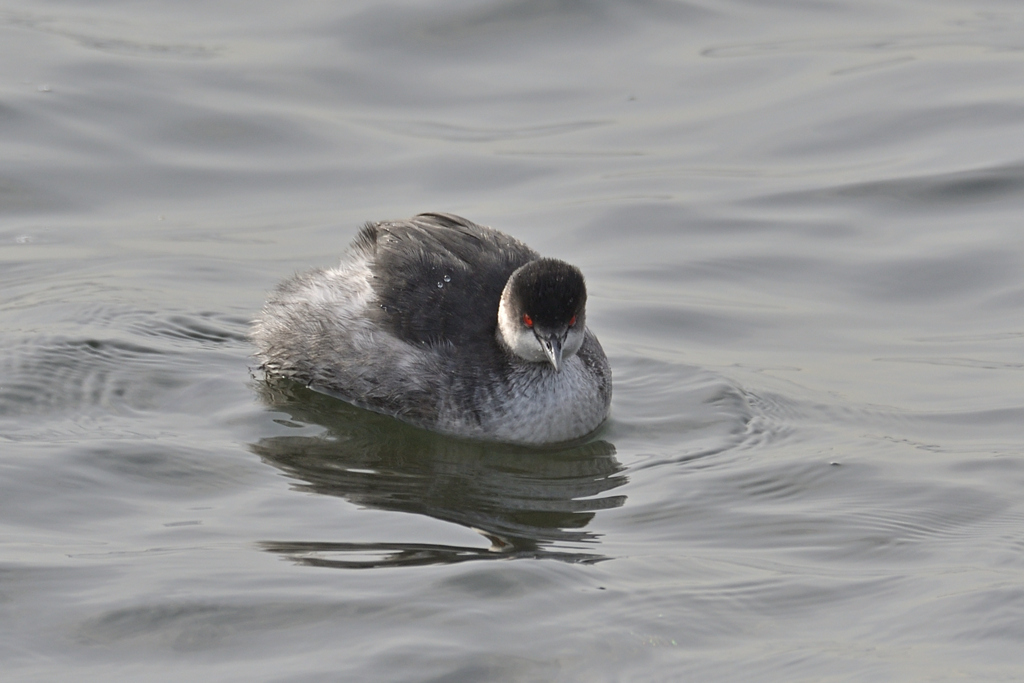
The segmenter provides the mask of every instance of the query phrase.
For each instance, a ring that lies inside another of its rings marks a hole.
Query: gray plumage
[[[606,418],[611,396],[611,372],[599,341],[585,328],[585,286],[579,270],[558,260],[544,259],[523,243],[503,233],[448,214],[422,214],[408,220],[366,224],[337,267],[302,273],[278,285],[250,330],[258,362],[268,376],[291,378],[322,392],[429,429],[458,436],[525,443],[550,443],[577,438],[594,430]]]

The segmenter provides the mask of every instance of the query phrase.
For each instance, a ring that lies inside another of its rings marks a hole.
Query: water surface
[[[0,660],[5,680],[605,680],[1005,680],[1020,676],[1024,635],[1024,267],[1024,10],[1012,2],[590,2],[527,0],[359,3],[10,2],[0,9],[0,475]],[[579,264],[589,280],[588,322],[611,357],[615,386],[611,421],[587,443],[540,451],[443,439],[293,387],[265,386],[251,376],[246,328],[269,288],[298,269],[333,263],[364,222],[433,210],[451,211],[510,232],[542,252]]]

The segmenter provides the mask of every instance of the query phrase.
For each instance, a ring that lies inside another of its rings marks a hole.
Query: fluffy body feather
[[[365,226],[337,267],[306,272],[281,283],[250,330],[260,367],[270,376],[289,377],[322,392],[429,429],[458,436],[534,444],[566,441],[592,432],[606,418],[611,396],[611,373],[603,349],[582,322],[583,290],[579,326],[565,331],[575,352],[562,359],[558,370],[549,363],[529,361],[515,353],[498,326],[499,305],[511,274],[540,258],[532,249],[504,233],[446,214],[423,214],[404,221],[372,223]]]

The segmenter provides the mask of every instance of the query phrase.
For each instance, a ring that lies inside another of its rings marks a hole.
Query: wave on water
[[[68,429],[75,433],[97,430],[97,420],[168,408],[169,396],[202,379],[202,370],[210,365],[209,353],[245,356],[245,339],[241,320],[211,313],[157,313],[113,307],[93,306],[67,312],[66,321],[48,326],[53,335],[14,337],[8,333],[7,352],[0,361],[0,420],[5,420],[4,436],[9,439],[52,438]],[[89,318],[76,326],[75,317]],[[81,336],[66,333],[77,327]]]
[[[951,207],[966,209],[978,202],[988,202],[1001,199],[1014,199],[1024,193],[1024,164],[1005,165],[949,172],[902,176],[881,180],[859,181],[822,188],[789,191],[755,199],[754,203],[767,205],[784,204],[832,203],[838,200],[865,200],[873,202],[883,201],[892,210],[894,204],[903,204],[913,207],[913,210],[948,211]],[[1014,111],[1012,116],[1019,118],[1022,112]]]
[[[784,438],[790,431],[784,413],[768,409],[774,405],[771,399],[754,395],[726,376],[701,368],[647,358],[614,359],[615,385],[612,416],[607,438],[627,440],[632,444],[630,469],[634,470],[692,461],[734,450],[764,446]]]

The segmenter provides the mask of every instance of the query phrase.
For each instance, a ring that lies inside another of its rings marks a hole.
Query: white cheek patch
[[[506,298],[504,294],[499,304],[498,317],[498,333],[499,341],[515,355],[530,362],[547,362],[547,357],[542,346],[536,336],[531,330],[520,325],[518,318],[513,316],[511,309],[506,303]]]
[[[585,337],[585,326],[581,319],[573,327],[569,329],[567,336],[563,345],[563,357],[568,358],[573,356],[578,352],[582,345]]]

